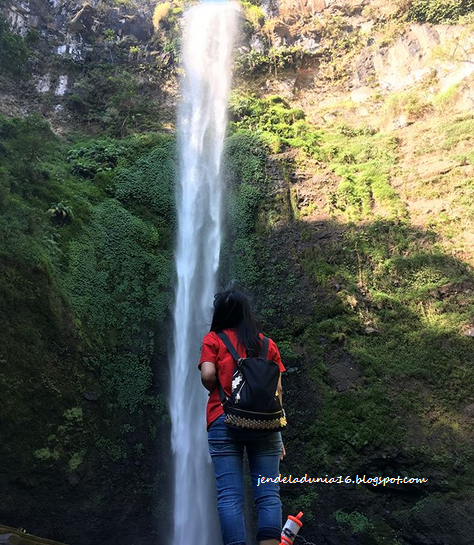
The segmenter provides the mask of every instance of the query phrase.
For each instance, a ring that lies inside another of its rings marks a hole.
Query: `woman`
[[[214,311],[210,332],[204,337],[199,367],[203,384],[210,393],[207,408],[207,423],[209,448],[216,476],[218,509],[224,545],[245,545],[246,541],[243,509],[244,497],[243,472],[243,451],[245,446],[247,451],[255,501],[258,512],[258,526],[257,541],[262,545],[278,545],[280,541],[282,522],[281,504],[278,483],[259,483],[259,476],[274,478],[279,477],[279,463],[285,454],[280,432],[233,431],[224,424],[224,413],[219,394],[218,379],[228,397],[231,393],[231,388],[234,360],[217,333],[223,331],[237,349],[240,357],[258,356],[263,337],[252,312],[248,299],[242,292],[233,289],[216,294],[214,302]],[[285,371],[278,349],[270,338],[267,359],[277,362],[281,372]],[[281,398],[281,374],[277,390]]]

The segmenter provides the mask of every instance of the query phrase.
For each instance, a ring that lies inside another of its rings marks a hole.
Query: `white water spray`
[[[221,241],[221,213],[223,188],[220,182],[221,160],[227,121],[227,106],[231,80],[231,68],[238,9],[234,3],[213,2],[194,7],[186,13],[183,50],[184,77],[182,83],[182,102],[179,112],[180,182],[177,195],[178,209],[178,237],[176,255],[177,283],[174,316],[174,350],[171,366],[170,412],[172,421],[172,448],[174,456],[174,530],[173,545],[188,545],[194,541],[202,545],[217,545],[221,539],[218,525],[215,495],[215,482],[209,457],[205,427],[205,409],[207,394],[201,384],[197,366],[202,338],[208,329],[219,261]]]

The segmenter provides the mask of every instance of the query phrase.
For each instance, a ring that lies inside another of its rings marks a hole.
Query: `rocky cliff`
[[[473,333],[472,146],[473,56],[472,7],[469,2],[356,0],[242,0],[242,34],[235,58],[235,86],[230,106],[225,178],[229,188],[222,282],[236,277],[251,294],[266,330],[277,341],[288,369],[283,381],[290,425],[282,473],[304,476],[346,475],[427,477],[427,484],[311,487],[303,484],[282,486],[285,512],[306,511],[305,538],[320,544],[469,545],[474,534],[472,505]],[[187,2],[38,0],[2,1],[0,27],[0,192],[1,230],[0,381],[3,393],[0,457],[1,521],[70,544],[155,543],[158,519],[169,514],[169,421],[166,405],[169,322],[173,277],[172,262],[174,218],[173,185],[176,169],[174,122],[178,91],[181,19]]]

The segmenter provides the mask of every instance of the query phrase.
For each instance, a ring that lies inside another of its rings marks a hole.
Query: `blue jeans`
[[[236,431],[229,428],[224,424],[225,415],[222,415],[210,425],[208,432],[209,451],[213,462],[216,477],[218,510],[224,545],[246,545],[245,524],[243,511],[244,497],[243,468],[243,457],[244,445],[247,452],[255,502],[258,513],[258,528],[257,541],[268,539],[280,539],[282,526],[282,511],[278,483],[268,482],[259,484],[259,476],[274,478],[279,476],[279,461],[282,441],[280,432],[256,432]]]

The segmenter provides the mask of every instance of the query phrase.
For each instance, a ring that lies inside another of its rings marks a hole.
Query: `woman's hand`
[[[286,455],[286,450],[283,441],[282,442],[280,456],[280,461],[282,461]]]

